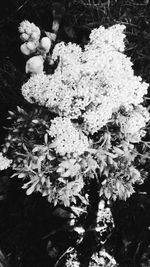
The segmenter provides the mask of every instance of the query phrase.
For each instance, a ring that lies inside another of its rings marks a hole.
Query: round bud
[[[19,26],[18,29],[19,33],[24,33],[24,28],[21,26]]]
[[[32,31],[31,27],[27,27],[25,31],[29,36],[31,35]]]
[[[31,52],[35,52],[37,47],[35,43],[30,41],[26,44],[27,46],[27,47]]]
[[[26,33],[22,33],[20,36],[21,40],[25,42],[28,41],[29,37],[30,36]]]
[[[27,43],[25,43],[21,45],[20,48],[21,52],[25,55],[30,55],[31,52],[28,48],[26,44]]]
[[[32,40],[39,40],[40,36],[37,32],[32,32],[31,37]]]
[[[51,40],[47,37],[43,37],[40,42],[40,46],[43,50],[44,49],[45,52],[48,53],[50,49],[51,45]]]
[[[35,32],[40,36],[41,32],[39,28],[39,27],[36,26]]]
[[[31,73],[32,75],[37,74],[41,74],[39,73],[43,72],[44,67],[43,65],[44,61],[42,57],[43,56],[35,56],[31,58],[26,62],[26,69],[25,67],[26,73]]]

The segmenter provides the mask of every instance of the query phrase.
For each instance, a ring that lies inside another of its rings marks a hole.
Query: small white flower
[[[32,75],[39,74],[43,72],[44,67],[43,65],[44,61],[42,57],[43,56],[35,56],[31,58],[26,62],[26,73],[31,73]]]
[[[23,43],[20,47],[21,52],[25,55],[30,55],[31,54],[31,50],[27,47],[27,43]]]
[[[31,23],[27,20],[25,20],[21,22],[20,25],[18,29],[21,34],[20,37],[22,41],[31,41],[38,42],[40,38],[41,33],[40,30],[34,23]]]
[[[87,151],[89,146],[88,138],[80,131],[73,125],[69,118],[64,118],[58,117],[54,119],[53,118],[52,123],[49,131],[49,135],[52,137],[54,137],[54,141],[52,142],[52,146],[55,148],[56,152],[63,156],[66,154],[71,154],[75,153],[78,155],[80,155]]]
[[[51,40],[47,37],[43,37],[40,42],[40,46],[43,50],[44,49],[45,52],[48,53],[50,49],[51,45]]]
[[[12,160],[10,160],[5,157],[4,157],[2,153],[0,153],[0,170],[3,170],[8,168],[8,166],[9,168],[12,162]]]

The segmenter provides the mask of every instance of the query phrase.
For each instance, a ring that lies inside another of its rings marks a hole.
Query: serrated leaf
[[[42,177],[40,179],[41,183],[44,184],[46,180],[44,175],[42,175]]]
[[[47,132],[44,136],[45,145],[46,144],[48,144],[48,136]]]
[[[64,206],[69,207],[70,206],[70,202],[68,197],[65,196],[63,199]]]
[[[104,190],[105,197],[108,199],[110,199],[112,194],[111,194],[110,190],[106,187]]]
[[[77,203],[77,199],[73,196],[72,197],[72,201],[75,205]]]
[[[16,115],[15,114],[14,112],[10,111],[7,112],[12,116]]]
[[[113,149],[117,154],[122,155],[124,154],[124,151],[121,149],[117,147],[113,147]]]
[[[61,174],[64,170],[64,168],[62,167],[58,167],[57,171],[55,172],[59,172],[58,173],[60,172]]]
[[[113,165],[113,161],[114,162],[112,158],[113,157],[108,156],[107,158],[108,162],[108,164]]]
[[[117,180],[116,183],[116,187],[119,192],[121,185],[121,181],[119,180]]]
[[[18,178],[22,178],[26,177],[26,174],[24,173],[20,173],[18,176]]]
[[[69,177],[71,174],[70,170],[68,170],[64,173],[60,175],[63,177]]]
[[[105,151],[104,152],[106,155],[111,157],[114,158],[118,157],[118,155],[116,154],[110,153],[112,152]]]
[[[31,121],[35,124],[39,123],[39,121],[35,119]]]
[[[50,155],[51,154],[47,154],[47,157],[50,161],[55,159],[55,157]]]
[[[24,113],[24,110],[18,106],[17,105],[17,109],[20,113]]]
[[[57,179],[64,184],[66,184],[66,180],[65,182],[64,178],[60,177]]]
[[[48,196],[49,192],[48,194],[48,190],[46,191],[45,189],[44,192],[42,194],[43,197]]]
[[[30,132],[34,132],[34,129],[33,128],[29,128],[28,131]]]
[[[105,168],[103,172],[103,176],[104,174],[107,178],[109,174],[109,168]]]
[[[56,206],[58,202],[58,200],[56,198],[54,201],[54,206]],[[49,202],[52,202],[52,198],[51,201]],[[49,198],[49,200],[50,200],[50,199]]]
[[[24,149],[24,150],[28,152],[28,150],[25,144],[23,143],[22,145]]]
[[[34,183],[31,187],[26,190],[26,194],[28,195],[32,194],[35,190],[36,183],[35,185]]]
[[[10,178],[12,178],[19,175],[17,174],[19,173],[15,173],[11,175]]]
[[[34,153],[38,151],[39,151],[39,146],[38,148],[37,146],[33,148],[32,151]]]
[[[23,118],[19,118],[18,117],[17,122],[23,122],[25,120]]]

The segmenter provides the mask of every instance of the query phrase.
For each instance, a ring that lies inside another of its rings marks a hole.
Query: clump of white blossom
[[[60,116],[67,116],[73,119],[83,118],[85,128],[93,134],[102,128],[110,120],[113,113],[119,109],[122,104],[127,110],[138,105],[143,101],[143,95],[147,93],[148,84],[142,82],[141,77],[135,76],[132,68],[132,64],[129,58],[123,53],[124,49],[124,39],[125,35],[123,31],[125,27],[121,25],[116,25],[107,29],[100,27],[92,31],[90,35],[90,40],[83,50],[77,44],[66,44],[63,42],[56,44],[52,56],[53,60],[58,60],[58,65],[53,75],[40,74],[30,79],[27,83],[22,86],[22,92],[25,98],[31,102],[35,101],[39,104],[47,107],[51,110],[55,110]]]
[[[113,267],[117,267],[118,265],[116,261],[113,256],[108,253],[105,249],[101,249],[100,251],[93,254],[90,261],[89,266],[90,267],[102,267],[106,266]],[[80,261],[79,263],[77,253],[76,251],[72,249],[72,251],[70,248],[70,253],[68,255],[65,263],[65,267],[79,267],[80,265]]]
[[[25,55],[28,56],[32,55],[32,57],[31,58],[27,60],[25,69],[26,73],[30,73],[32,77],[36,74],[40,74],[43,72],[44,66],[44,61],[48,52],[49,52],[51,45],[52,41],[50,37],[46,36],[45,36],[41,38],[41,32],[40,28],[35,25],[34,23],[31,23],[27,20],[25,20],[20,23],[20,25],[18,29],[20,34],[20,39],[21,39],[23,43],[20,47],[21,52]]]
[[[146,124],[149,120],[149,114],[146,108],[145,108],[141,105],[139,105],[135,107],[137,108],[132,109],[129,111],[128,111],[126,115],[119,115],[118,118],[118,123],[120,124],[121,128],[121,132],[123,132],[126,138],[131,141],[134,142],[134,139],[136,143],[140,142],[141,138],[142,137],[144,136],[146,132],[145,129]]]
[[[21,22],[19,28],[18,28],[20,35],[21,40],[24,42],[21,46],[20,48],[23,54],[24,53],[26,55],[30,55],[28,54],[35,52],[37,47],[38,47],[39,43],[39,41],[41,33],[40,29],[33,23],[31,23],[27,20],[25,20]]]
[[[74,249],[73,252],[72,250],[70,254],[69,254],[65,263],[65,267],[80,267],[80,262],[78,260],[77,253]]]
[[[108,223],[113,229],[114,225],[114,222],[111,210],[109,207],[102,207],[102,208],[100,207],[102,200],[99,204],[97,214],[97,218],[96,220],[97,226],[95,230],[100,233],[101,236],[105,231],[109,230],[108,229]]]
[[[9,168],[12,162],[12,160],[10,160],[4,156],[2,155],[4,154],[0,153],[0,169],[1,171],[5,169]]]
[[[86,150],[88,150],[89,145],[87,136],[85,136],[81,130],[79,130],[74,126],[69,118],[64,118],[58,117],[53,120],[49,131],[49,135],[52,137],[54,137],[54,141],[52,143],[52,147],[54,147],[56,152],[63,156],[67,154],[74,154],[79,155],[83,154]]]
[[[41,133],[41,129],[44,125],[43,136],[43,143],[45,134],[47,140],[45,144],[35,144],[36,136],[34,142],[30,142],[29,132],[25,135],[25,140],[28,140],[26,149],[18,146],[21,142],[17,141],[16,145],[21,154],[29,149],[29,153],[25,152],[25,156],[19,161],[15,160],[13,165],[16,172],[20,177],[28,178],[29,182],[23,187],[27,189],[28,194],[34,191],[40,191],[43,196],[47,196],[48,200],[56,204],[60,202],[67,206],[75,203],[78,197],[82,202],[87,203],[88,197],[83,187],[87,185],[87,181],[96,177],[100,184],[99,189],[99,195],[109,199],[116,200],[117,197],[126,200],[134,191],[133,184],[143,182],[143,178],[140,171],[136,169],[135,159],[139,154],[136,148],[136,144],[140,142],[142,137],[146,134],[146,125],[149,120],[149,114],[146,108],[142,105],[144,95],[147,94],[148,84],[139,76],[134,75],[133,67],[130,58],[125,55],[125,26],[118,24],[106,29],[102,26],[91,31],[88,44],[86,44],[82,50],[78,44],[60,42],[55,45],[50,58],[55,62],[55,68],[53,74],[46,74],[42,67],[38,75],[36,69],[33,76],[22,86],[21,90],[24,97],[28,102],[39,104],[39,110],[46,109],[47,114],[53,115],[47,122],[47,116],[43,115],[43,120],[37,120],[37,114],[32,114],[36,116],[29,124],[29,131],[32,131],[33,137],[37,133]],[[20,32],[28,34],[27,28],[37,29],[32,25],[24,21],[20,26]],[[24,124],[28,119],[21,118],[18,130],[24,129]],[[25,122],[20,127],[22,119]],[[21,138],[18,132],[17,140]],[[100,181],[100,177],[103,177],[103,181]],[[37,123],[33,125],[32,121]],[[29,156],[31,152],[32,157]],[[37,127],[36,131],[33,130]]]
[[[28,40],[38,42],[40,37],[41,32],[40,31],[39,27],[38,27],[33,23],[28,22],[30,21],[25,20],[21,22],[19,27],[18,29],[21,35],[22,36],[20,36],[23,41],[30,41]]]
[[[105,249],[102,249],[102,250],[98,252],[93,254],[91,258],[91,260],[89,266],[90,267],[102,267],[104,266],[117,267],[118,265],[116,261],[112,255],[111,256],[108,252],[107,253]]]

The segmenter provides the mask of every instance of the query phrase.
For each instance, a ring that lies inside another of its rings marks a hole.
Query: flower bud
[[[21,52],[25,55],[30,55],[31,52],[28,48],[26,43],[25,43],[21,45],[20,48]]]
[[[20,39],[25,42],[29,39],[29,35],[27,33],[23,33],[20,35]]]
[[[27,47],[31,52],[35,52],[37,47],[35,43],[30,41],[26,44],[27,46]]]
[[[39,40],[40,36],[38,32],[32,32],[31,37],[32,40]]]
[[[27,27],[25,31],[26,31],[26,33],[30,36],[32,33],[32,31],[31,27]]]
[[[26,73],[31,73],[32,75],[37,74],[41,74],[39,73],[43,72],[43,68],[44,68],[43,64],[43,60],[42,56],[35,56],[31,58],[26,62],[26,69],[25,67]]]
[[[45,52],[48,53],[50,49],[51,45],[51,40],[47,37],[43,37],[40,42],[40,47],[44,49]]]

